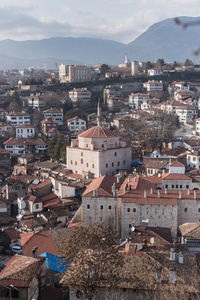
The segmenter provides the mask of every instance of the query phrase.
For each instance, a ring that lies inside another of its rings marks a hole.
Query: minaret
[[[97,113],[97,126],[100,126],[101,112],[100,104],[100,100],[98,100]]]
[[[128,59],[126,55],[125,58],[125,59],[124,63],[127,64],[128,63]]]

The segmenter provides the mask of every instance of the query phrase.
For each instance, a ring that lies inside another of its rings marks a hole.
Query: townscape
[[[200,67],[188,59],[183,63],[166,63],[162,58],[154,62],[131,61],[126,57],[120,65],[97,64],[92,66],[60,64],[58,68],[50,70],[37,69],[9,70],[0,72],[0,268],[0,299],[72,299],[199,299],[200,293],[199,273],[200,269],[200,83],[199,79]]]

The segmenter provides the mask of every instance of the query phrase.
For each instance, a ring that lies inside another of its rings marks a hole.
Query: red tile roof
[[[195,229],[200,226],[200,222],[195,222],[197,223],[185,223],[179,226],[179,228],[183,237],[184,236],[186,235]]]
[[[94,179],[88,186],[86,190],[83,194],[83,196],[93,196],[93,191],[97,190],[98,192],[98,196],[102,196],[113,197],[112,190],[112,186],[114,182],[118,190],[120,186],[120,183],[117,182],[117,178],[113,176],[108,176],[106,175],[99,178]],[[119,181],[122,183],[122,180]]]
[[[20,234],[21,240],[21,245],[23,249],[24,255],[32,257],[32,251],[36,246],[37,248],[37,255],[39,255],[45,252],[55,255],[56,255],[56,246],[54,241],[50,233],[46,230],[41,230],[43,231],[39,231],[28,233],[22,233]]]
[[[184,164],[183,164],[178,161],[175,161],[171,163],[170,166],[173,167],[185,167]]]
[[[108,129],[101,126],[97,126],[93,127],[80,134],[79,133],[79,137],[92,138],[109,138],[118,137],[118,135],[112,131]]]
[[[163,174],[162,179],[167,180],[191,180],[193,179],[188,176],[183,174],[172,174],[168,173],[164,175]]]

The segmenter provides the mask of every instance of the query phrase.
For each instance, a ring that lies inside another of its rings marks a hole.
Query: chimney
[[[144,193],[144,198],[147,198],[147,193],[145,188]]]
[[[160,190],[158,188],[158,198],[160,198]]]
[[[167,196],[168,192],[168,191],[165,187],[165,193]]]
[[[183,198],[182,197],[182,193],[183,192],[179,191],[179,199]]]
[[[194,192],[194,198],[196,201],[197,194],[195,189]]]
[[[98,197],[98,190],[96,189],[94,190],[93,191],[93,197]]]

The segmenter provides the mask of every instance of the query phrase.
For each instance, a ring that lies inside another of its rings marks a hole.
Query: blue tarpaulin
[[[67,272],[66,271],[69,266],[70,261],[69,260],[65,260],[64,258],[56,256],[52,254],[44,252],[39,256],[45,257],[46,259],[46,267],[50,270],[61,273]]]

